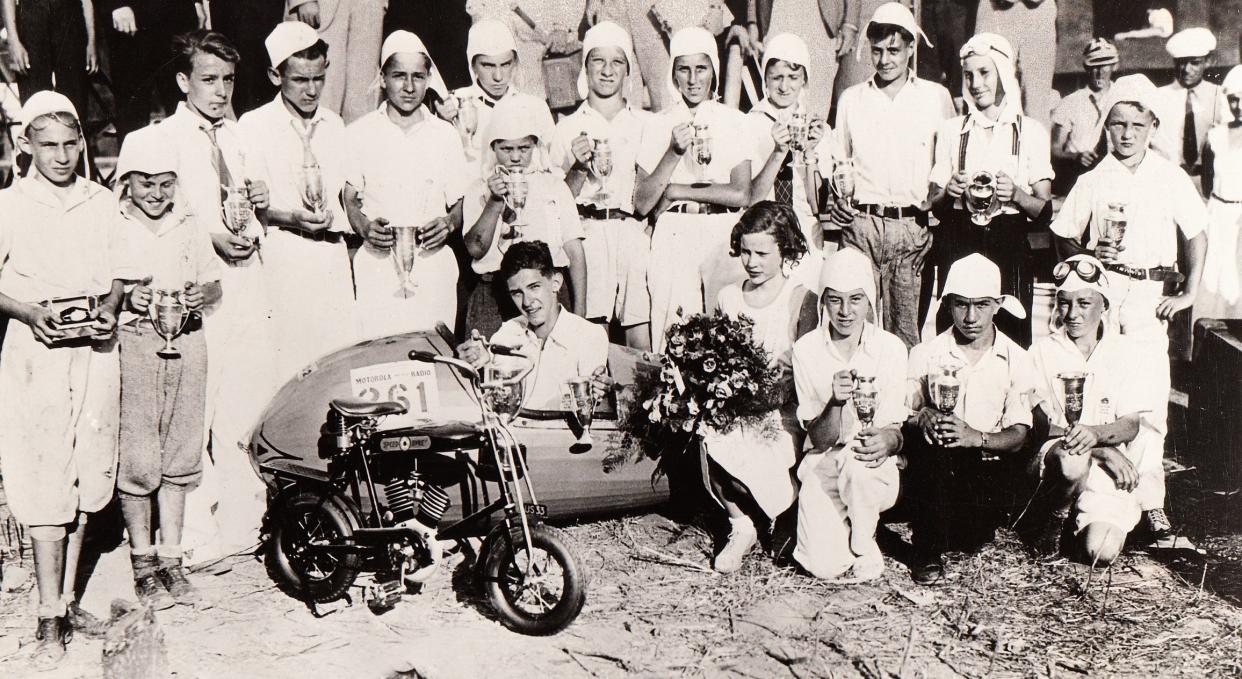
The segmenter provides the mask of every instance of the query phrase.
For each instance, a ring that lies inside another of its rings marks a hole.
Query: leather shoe
[[[65,620],[71,629],[84,635],[89,638],[104,638],[109,624],[81,608],[77,602],[73,602],[68,605]]]
[[[944,569],[940,559],[939,555],[932,555],[919,558],[913,565],[911,570],[913,579],[917,584],[924,585],[931,585],[938,584],[944,579]]]

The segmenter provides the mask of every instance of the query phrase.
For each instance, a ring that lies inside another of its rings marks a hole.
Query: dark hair
[[[753,234],[768,234],[774,238],[783,261],[797,263],[808,252],[808,245],[801,231],[797,215],[789,205],[768,200],[764,200],[754,204],[744,212],[740,219],[733,227],[730,239],[730,255],[737,258],[741,253],[741,240],[744,235]]]
[[[314,44],[306,48],[292,54],[279,64],[273,65],[279,73],[283,75],[288,58],[297,58],[309,60],[316,60],[320,58],[327,58],[329,46],[326,42],[321,39]]]
[[[173,62],[177,73],[188,75],[192,72],[194,56],[199,53],[209,54],[234,65],[240,61],[240,55],[230,40],[222,34],[214,31],[200,30],[179,35],[174,38],[173,45],[174,58]]]
[[[765,80],[768,78],[768,70],[774,65],[778,63],[784,64],[794,70],[799,70],[802,74],[804,79],[807,79],[809,74],[806,68],[802,65],[791,62],[781,59],[772,59],[764,70],[763,76]]]
[[[905,29],[894,24],[878,23],[873,22],[868,25],[866,31],[866,37],[873,45],[885,40],[890,36],[896,34],[903,38],[907,45],[913,43],[915,38]]]
[[[552,276],[556,271],[548,245],[542,241],[522,241],[512,245],[504,255],[500,265],[500,275],[502,279],[506,280],[521,271],[529,269],[538,270],[542,276]]]

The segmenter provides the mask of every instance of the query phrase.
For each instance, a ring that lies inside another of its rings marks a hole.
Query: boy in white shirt
[[[941,301],[952,316],[953,327],[910,351],[907,401],[912,414],[907,423],[906,441],[909,463],[904,481],[916,509],[912,526],[915,559],[911,574],[918,584],[936,584],[944,576],[941,554],[954,542],[971,549],[993,538],[995,529],[1005,521],[1009,511],[1021,506],[1033,489],[1032,458],[1022,451],[1032,422],[1031,395],[1034,388],[1034,367],[1028,354],[995,326],[994,315],[1002,309],[1019,318],[1026,318],[1025,311],[1015,297],[1002,294],[1001,273],[997,265],[976,252],[954,263],[947,276]],[[947,399],[948,388],[957,383],[956,395]]]
[[[490,343],[510,348],[533,362],[534,367],[525,379],[525,407],[542,410],[561,410],[567,383],[573,378],[590,377],[597,397],[612,385],[607,373],[609,343],[604,329],[565,309],[558,300],[558,292],[564,282],[562,274],[556,270],[547,244],[539,241],[527,241],[514,244],[506,253],[501,264],[500,273],[512,302],[522,314],[504,323],[491,337]],[[467,341],[458,348],[462,358],[479,366],[494,359],[480,341]]]
[[[362,337],[372,338],[434,327],[439,321],[454,328],[458,314],[458,262],[447,240],[462,230],[462,198],[470,178],[460,141],[449,123],[434,116],[424,104],[431,92],[447,92],[438,70],[420,39],[408,31],[396,31],[385,40],[382,49],[381,81],[385,102],[375,111],[351,124],[346,132],[349,155],[344,196],[349,221],[366,243],[354,256],[354,277],[358,299],[357,310]],[[414,227],[418,244],[409,281],[402,280],[394,261],[395,226]]]
[[[288,380],[313,360],[357,340],[353,284],[345,236],[350,226],[339,201],[349,152],[342,117],[320,104],[329,67],[328,46],[308,24],[293,21],[280,23],[265,40],[270,62],[268,77],[279,90],[274,100],[242,116],[238,124],[251,140],[252,159],[264,168],[271,193],[271,204],[266,215],[269,231],[264,243],[264,273],[273,303],[271,321],[280,381]]]
[[[32,157],[31,172],[0,193],[0,314],[9,320],[0,359],[0,467],[10,510],[32,538],[39,604],[34,663],[47,669],[61,660],[75,629],[90,635],[102,634],[101,624],[78,607],[74,587],[88,514],[104,509],[113,496],[117,449],[119,371],[114,330],[124,290],[116,257],[119,240],[115,228],[115,201],[109,191],[75,174],[85,144],[76,110],[65,96],[49,91],[34,93],[22,108],[18,149]],[[67,311],[54,310],[45,302],[76,297]],[[98,302],[92,306],[84,296],[90,296]],[[64,328],[71,321],[80,328]]]
[[[908,414],[904,404],[907,352],[901,340],[867,320],[874,317],[875,288],[870,261],[858,250],[847,249],[836,252],[826,260],[822,279],[821,322],[819,331],[806,334],[794,344],[792,358],[799,417],[808,432],[811,449],[799,466],[798,523],[794,558],[814,576],[833,579],[850,571],[855,582],[881,577],[885,562],[874,537],[881,513],[896,504],[900,475],[895,456],[903,446],[901,426]],[[876,391],[872,423],[863,424],[858,415],[857,377],[873,378]]]
[[[1134,491],[1138,482],[1137,460],[1128,445],[1140,431],[1140,419],[1149,407],[1131,339],[1120,334],[1107,318],[1112,311],[1110,276],[1099,261],[1087,255],[1077,255],[1057,265],[1052,275],[1056,283],[1056,329],[1030,348],[1037,376],[1034,395],[1036,440],[1047,440],[1041,447],[1043,476],[1051,501],[1049,521],[1037,547],[1046,554],[1057,554],[1066,521],[1075,511],[1075,550],[1089,563],[1107,566],[1119,555],[1127,535],[1139,521],[1141,511]]]
[[[636,65],[629,35],[614,22],[601,22],[589,30],[583,39],[583,67],[579,75],[579,92],[586,99],[577,110],[561,119],[554,130],[550,152],[553,165],[564,171],[566,183],[575,196],[584,234],[583,246],[587,275],[587,296],[585,314],[589,320],[607,323],[615,319],[625,331],[628,345],[650,348],[650,306],[646,283],[646,267],[651,245],[643,224],[634,215],[633,195],[637,177],[636,160],[644,127],[651,114],[633,106],[628,98],[626,82]],[[594,174],[600,167],[595,149],[605,147],[611,152],[607,177]]]
[[[117,162],[119,208],[116,220],[125,243],[126,280],[141,281],[129,291],[120,330],[121,394],[117,487],[130,544],[136,594],[141,602],[160,610],[178,603],[193,605],[199,597],[182,569],[182,535],[187,494],[199,486],[203,468],[202,447],[206,393],[207,351],[199,310],[220,301],[220,279],[223,268],[205,231],[176,197],[177,159],[156,128],[146,127],[127,136]],[[176,354],[166,355],[160,329],[154,326],[163,304],[175,294],[182,305],[182,330],[175,338]],[[153,530],[159,529],[159,547],[153,544]],[[158,506],[159,525],[153,524],[154,506]]]
[[[1138,494],[1149,527],[1156,541],[1172,538],[1172,527],[1163,509],[1165,492],[1162,460],[1166,433],[1170,376],[1168,321],[1178,312],[1191,307],[1197,294],[1207,247],[1208,213],[1189,175],[1173,162],[1147,149],[1163,124],[1160,94],[1144,75],[1132,75],[1119,78],[1111,87],[1102,123],[1111,143],[1111,153],[1078,180],[1050,228],[1062,254],[1091,253],[1116,275],[1112,278],[1117,320],[1122,334],[1132,337],[1152,383],[1150,413],[1130,448],[1141,462]],[[1179,231],[1186,244],[1186,272],[1177,272]],[[1120,214],[1126,225],[1120,230],[1108,226]],[[1166,290],[1184,281],[1179,293],[1166,295]]]

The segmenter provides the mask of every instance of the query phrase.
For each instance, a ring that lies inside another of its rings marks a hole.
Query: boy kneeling
[[[1076,545],[1087,562],[1107,566],[1118,556],[1129,532],[1138,524],[1141,512],[1138,498],[1134,491],[1138,483],[1137,459],[1128,447],[1139,432],[1141,414],[1147,411],[1142,374],[1131,338],[1123,336],[1109,320],[1112,310],[1110,278],[1101,262],[1087,255],[1076,255],[1055,267],[1057,328],[1051,335],[1036,342],[1031,349],[1037,375],[1034,395],[1036,440],[1042,440],[1044,484],[1048,487],[1053,512],[1036,548],[1049,555],[1058,552],[1065,523],[1074,508]]]
[[[203,328],[196,312],[220,299],[221,266],[207,234],[176,198],[178,162],[172,146],[154,126],[129,134],[118,158],[119,227],[126,242],[127,279],[139,281],[128,293],[120,332],[121,394],[119,468],[117,486],[130,543],[136,596],[156,609],[197,602],[198,596],[182,569],[181,543],[186,493],[197,487],[202,475],[202,448],[206,391],[207,359]],[[179,297],[184,331],[175,338],[176,355],[163,351],[165,343],[152,319],[164,299],[155,298]],[[152,546],[152,529],[159,528],[159,547]],[[158,505],[159,526],[152,525],[153,505]]]

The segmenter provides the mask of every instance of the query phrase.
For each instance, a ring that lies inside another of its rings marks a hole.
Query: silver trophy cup
[[[972,175],[966,190],[964,198],[973,223],[980,226],[987,225],[992,219],[997,203],[996,177],[991,172],[979,171]]]
[[[177,358],[181,356],[180,351],[171,342],[183,331],[190,317],[190,313],[182,300],[180,290],[156,289],[152,291],[153,298],[147,310],[156,333],[165,341],[164,347],[157,351],[157,355],[164,358]]]

